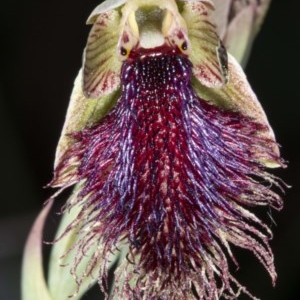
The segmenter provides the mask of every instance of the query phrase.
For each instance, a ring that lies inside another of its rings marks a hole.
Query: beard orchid
[[[106,1],[95,9],[88,20],[92,26],[84,53],[83,67],[76,79],[65,123],[57,149],[54,174],[50,186],[65,189],[76,184],[74,192],[64,207],[64,215],[76,210],[59,234],[55,246],[57,250],[66,237],[72,235],[72,243],[65,243],[66,253],[58,252],[63,262],[67,259],[77,286],[78,297],[81,287],[97,280],[107,299],[142,299],[153,300],[200,299],[209,300],[222,298],[235,299],[242,292],[254,298],[230,271],[228,258],[238,265],[231,249],[232,245],[252,251],[271,276],[273,284],[276,279],[273,255],[269,243],[272,234],[268,226],[249,210],[253,206],[270,206],[278,210],[282,205],[282,200],[272,187],[281,189],[281,184],[277,178],[267,172],[267,168],[283,167],[275,137],[264,112],[250,86],[242,69],[234,57],[227,52],[213,22],[214,4],[208,0],[190,1],[126,0],[120,1]],[[118,259],[111,289],[108,280],[108,269]],[[55,281],[50,269],[50,283]]]

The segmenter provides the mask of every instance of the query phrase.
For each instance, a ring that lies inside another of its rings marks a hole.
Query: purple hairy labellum
[[[252,251],[269,273],[274,284],[276,279],[273,256],[268,242],[272,235],[270,229],[248,209],[254,206],[268,205],[279,210],[282,205],[281,199],[270,187],[281,187],[280,181],[266,171],[266,167],[284,166],[271,128],[242,71],[231,56],[227,62],[227,54],[208,16],[214,5],[209,1],[150,1],[134,1],[121,1],[121,12],[114,9],[106,11],[108,5],[100,6],[91,20],[94,24],[87,45],[82,76],[83,86],[75,94],[76,102],[70,110],[59,146],[54,176],[51,186],[65,188],[77,183],[76,193],[66,205],[66,210],[76,206],[81,207],[79,214],[68,226],[65,233],[77,227],[80,234],[72,252],[76,252],[73,274],[87,251],[95,245],[100,245],[92,256],[83,276],[88,276],[94,268],[98,267],[100,287],[109,299],[199,299],[210,300],[222,297],[235,299],[242,291],[254,298],[230,273],[227,256],[237,264],[230,247],[234,245]],[[109,256],[112,252],[118,252],[121,247],[128,247],[126,258],[120,261],[115,273],[115,282],[110,295],[107,279]],[[92,101],[92,108],[85,104],[79,109],[82,101]],[[108,107],[98,113],[100,101]],[[121,32],[116,33],[121,24]]]

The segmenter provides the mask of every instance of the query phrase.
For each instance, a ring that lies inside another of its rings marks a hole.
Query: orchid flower
[[[257,299],[231,274],[229,260],[239,265],[232,252],[232,246],[250,250],[269,273],[274,285],[276,280],[273,254],[269,244],[272,234],[269,227],[250,210],[254,206],[269,206],[277,210],[282,208],[282,200],[275,190],[282,190],[282,184],[278,178],[268,173],[267,168],[284,167],[274,135],[263,110],[248,82],[240,64],[226,49],[237,49],[235,53],[241,64],[247,60],[248,46],[252,43],[260,25],[268,2],[245,1],[169,0],[108,0],[97,6],[87,20],[92,26],[84,53],[83,66],[76,78],[65,122],[57,148],[53,179],[48,186],[60,188],[50,200],[35,223],[25,250],[23,273],[23,300],[45,299],[49,300],[79,299],[97,280],[106,299],[138,299],[157,300],[194,299],[213,300],[222,298],[235,299],[243,292],[253,299]],[[48,281],[44,279],[41,263],[41,247],[43,224],[56,195],[71,186],[76,187],[63,208],[63,218],[55,239],[50,259]],[[116,263],[113,283],[108,282],[108,271]],[[248,37],[241,36],[244,29]]]

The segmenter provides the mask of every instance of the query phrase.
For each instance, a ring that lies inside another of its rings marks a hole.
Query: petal
[[[247,80],[246,76],[240,65],[238,63],[233,56],[229,55],[228,67],[229,69],[229,82],[223,88],[217,89],[209,89],[204,86],[194,78],[193,83],[195,89],[199,96],[223,108],[240,112],[244,115],[254,119],[258,123],[264,125],[268,130],[264,132],[258,132],[258,134],[269,140],[272,145],[273,152],[276,157],[279,155],[279,150],[275,140],[275,136],[264,111],[256,96]],[[274,168],[275,167],[279,167],[278,163],[274,161],[266,161],[262,159],[262,162],[268,167]]]
[[[26,243],[24,253],[22,271],[22,299],[25,300],[52,300],[57,299],[51,297],[46,283],[44,274],[43,270],[42,253],[42,239],[44,224],[53,203],[53,199],[47,202],[47,205],[43,209],[37,218],[32,228],[29,236]]]
[[[211,13],[214,8],[212,2],[206,0],[201,2],[185,1],[182,13],[182,17],[185,19],[188,31],[188,34],[192,49],[190,55],[190,59],[193,64],[193,72],[196,78],[205,86],[214,88],[223,86],[227,81],[227,57],[223,47],[217,34],[215,25],[211,23]]]
[[[97,98],[107,94],[117,89],[120,84],[120,76],[121,63],[118,57],[117,48],[119,37],[120,16],[118,12],[113,10],[99,15],[92,28],[89,35],[86,48],[84,53],[83,72],[83,89],[84,93],[87,98]]]
[[[224,43],[229,53],[233,55],[241,65],[245,66],[247,60],[250,53],[251,45],[253,38],[253,26],[255,14],[255,8],[253,5],[249,5],[241,10],[234,18],[229,25],[227,31],[226,35],[224,39]]]
[[[232,2],[232,0],[213,0],[214,6],[215,6],[215,10],[212,14],[212,18],[217,27],[217,32],[221,39],[223,39],[226,33],[228,24],[230,9]]]
[[[86,127],[91,126],[97,121],[103,117],[107,112],[114,104],[118,96],[119,90],[113,91],[107,95],[97,99],[89,99],[84,96],[82,89],[82,71],[81,69],[75,81],[64,125],[59,142],[57,147],[55,161],[55,167],[58,165],[61,159],[65,152],[74,142],[74,140],[71,135],[73,133],[81,130]],[[55,185],[59,186],[68,181],[69,177],[64,178],[62,177],[55,180],[57,181]],[[75,161],[72,168],[76,168],[76,163]]]
[[[229,52],[244,66],[246,65],[252,46],[254,40],[259,31],[261,26],[269,7],[271,0],[265,0],[261,1],[254,0],[246,2],[240,1],[233,2],[231,9],[229,22],[225,36],[221,36]]]
[[[66,299],[71,296],[75,300],[80,299],[84,293],[96,283],[98,279],[98,270],[101,263],[101,256],[96,254],[103,251],[101,251],[103,247],[97,243],[95,243],[90,247],[82,250],[86,250],[82,256],[80,263],[76,265],[77,259],[77,255],[76,251],[71,251],[76,245],[83,234],[79,234],[82,224],[77,222],[77,226],[68,229],[69,224],[75,219],[81,210],[81,206],[77,205],[66,211],[63,216],[58,230],[56,234],[57,241],[53,245],[50,258],[48,279],[49,287],[53,299]],[[114,264],[118,257],[118,251],[114,255],[110,255],[108,269]],[[78,194],[79,186],[67,202],[73,203]],[[77,266],[70,270],[69,270],[73,265]]]
[[[130,0],[107,0],[105,1],[96,7],[90,15],[87,21],[87,24],[93,24],[96,20],[100,13],[101,14],[117,8],[129,1]]]

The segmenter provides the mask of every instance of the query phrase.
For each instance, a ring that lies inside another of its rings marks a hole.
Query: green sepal
[[[51,209],[54,199],[50,199],[47,203],[42,210],[36,219],[33,225],[27,240],[24,251],[22,269],[21,292],[22,296],[22,300],[62,300],[60,299],[54,298],[50,295],[46,281],[43,269],[43,256],[42,252],[43,236],[43,230],[45,222],[49,212]]]
[[[72,205],[72,203],[76,201],[77,195],[80,190],[80,185],[77,185],[73,193],[70,197],[67,202],[71,207],[65,211],[56,234],[56,240],[53,245],[50,257],[48,278],[49,290],[53,299],[60,300],[66,300],[72,296],[72,300],[79,300],[98,280],[98,271],[102,262],[100,254],[96,261],[97,262],[90,263],[94,260],[91,259],[93,255],[103,248],[99,243],[94,243],[94,245],[88,248],[86,253],[82,254],[79,262],[77,258],[78,252],[76,251],[82,251],[76,247],[81,239],[83,234],[82,229],[82,224],[78,223],[76,227],[69,227],[80,212],[82,208],[80,204]],[[115,252],[110,255],[109,260],[108,269],[113,265],[118,258],[120,252]]]

